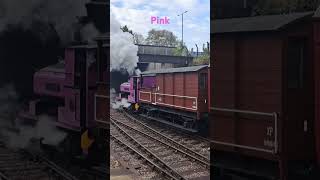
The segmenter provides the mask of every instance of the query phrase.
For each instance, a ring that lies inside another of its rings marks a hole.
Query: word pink
[[[151,24],[170,24],[169,21],[170,19],[166,17],[162,18],[157,17],[153,16],[151,16]]]

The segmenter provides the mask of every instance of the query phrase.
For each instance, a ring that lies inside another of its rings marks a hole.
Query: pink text
[[[151,24],[170,24],[169,19],[170,21],[170,19],[166,17],[162,18],[157,17],[153,16],[151,16]]]

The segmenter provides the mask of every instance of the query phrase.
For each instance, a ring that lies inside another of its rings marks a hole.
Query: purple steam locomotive
[[[19,115],[23,122],[31,124],[40,120],[38,117],[43,114],[57,117],[56,126],[69,134],[59,146],[63,146],[64,149],[68,149],[68,153],[73,156],[78,156],[87,151],[92,143],[87,142],[94,142],[102,147],[91,154],[99,155],[101,161],[106,159],[107,151],[104,146],[106,145],[105,138],[109,128],[108,117],[109,103],[108,82],[107,80],[109,75],[108,70],[107,57],[109,45],[103,42],[108,36],[97,38],[98,45],[84,45],[72,46],[65,49],[65,56],[64,61],[60,61],[53,65],[41,69],[35,73],[33,79],[34,97],[25,108],[21,111]]]
[[[29,106],[27,111],[22,112],[21,116],[30,119],[36,120],[39,114],[44,113],[57,116],[57,126],[68,129],[78,131],[80,128],[80,82],[86,80],[88,84],[86,98],[87,96],[87,127],[92,127],[95,125],[94,116],[96,110],[90,106],[94,108],[96,88],[96,79],[97,75],[95,67],[97,67],[94,56],[97,46],[80,45],[82,46],[76,46],[68,47],[65,51],[65,60],[44,68],[38,71],[34,74],[34,84],[33,84],[35,96],[36,98],[29,102]],[[88,65],[87,72],[87,79],[81,79],[79,61],[83,56],[87,59]],[[105,69],[102,76],[107,78],[107,72]]]

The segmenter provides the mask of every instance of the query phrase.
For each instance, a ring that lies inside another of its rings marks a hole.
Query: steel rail
[[[77,180],[79,179],[75,177],[61,168],[51,161],[43,157],[41,157],[41,160],[43,160],[45,164],[57,173],[58,175],[67,180]]]
[[[195,138],[196,138],[204,142],[205,143],[210,143],[210,139],[197,135],[192,135],[192,136],[189,134],[185,132],[180,131],[179,133],[183,135],[187,136],[192,139]],[[178,129],[179,130],[178,128],[171,126],[167,124],[162,123],[157,121],[152,121],[152,123],[156,123],[162,125],[160,126],[164,126],[166,127],[171,129],[169,130],[174,130]],[[121,111],[126,115],[126,114],[132,117],[139,122],[141,120],[136,119],[138,118],[133,116],[135,115],[130,115],[130,113],[129,113],[124,110]],[[147,116],[144,116],[138,115],[140,118],[149,119]],[[143,120],[141,121],[145,121],[147,120]]]
[[[184,146],[183,145],[179,146],[185,148],[185,149],[186,150],[184,151],[168,143],[164,142],[164,141],[151,136],[151,135],[145,133],[137,129],[133,128],[128,125],[117,120],[111,117],[115,122],[116,120],[118,124],[119,123],[123,126],[127,127],[127,128],[139,133],[153,140],[163,144],[170,148],[174,149],[174,150],[179,152],[182,154],[187,156],[193,160],[195,160],[199,162],[203,165],[208,169],[210,168],[210,161],[205,157],[201,155],[201,160],[199,157],[195,157],[195,156],[186,151],[192,151],[191,153],[193,153],[194,152],[193,151]],[[177,143],[173,140],[163,135],[163,137],[165,137],[165,139],[173,143]]]
[[[160,163],[162,167],[168,169],[167,171],[169,171],[172,175],[173,176],[177,179],[181,180],[185,180],[186,179],[171,167],[168,165],[163,161],[156,155],[149,150],[140,143],[137,141],[130,135],[124,130],[115,122],[111,119],[110,120],[111,124],[115,126],[117,128],[119,132],[130,139],[135,144],[140,147],[140,150],[147,154],[155,159],[155,161]]]
[[[35,155],[23,149],[22,148],[21,152],[33,157],[33,158],[37,157],[40,161],[41,162],[52,170],[58,175],[63,178],[67,180],[78,180],[78,178],[74,177],[74,176],[67,172],[63,169],[57,165],[56,164],[45,157],[40,155]]]
[[[169,137],[159,132],[145,124],[138,121],[137,119],[130,115],[125,112],[124,113],[125,115],[136,122],[137,123],[148,129],[154,133],[164,138],[169,141],[173,144],[174,144],[185,151],[186,154],[190,154],[192,157],[192,158],[201,160],[201,162],[209,168],[210,166],[210,159],[209,159],[201,154],[192,150],[184,145],[179,143],[175,141]],[[191,155],[192,154],[194,155]],[[196,156],[198,157],[195,157]]]
[[[158,169],[160,172],[160,173],[164,174],[170,178],[176,180],[180,180],[180,179],[173,176],[166,170],[162,168],[146,156],[141,153],[133,148],[133,147],[124,142],[118,138],[114,136],[111,134],[110,133],[110,138],[116,141],[116,142],[125,146],[132,151],[141,157],[149,163],[154,167]]]

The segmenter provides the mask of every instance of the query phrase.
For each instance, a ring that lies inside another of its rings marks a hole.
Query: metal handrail
[[[270,113],[254,111],[246,110],[230,109],[226,108],[222,108],[210,107],[210,110],[216,111],[229,112],[246,114],[250,114],[257,115],[273,117],[274,119],[274,126],[275,130],[274,137],[274,146],[273,150],[266,149],[253,147],[249,146],[242,145],[231,143],[216,141],[212,140],[211,142],[222,145],[236,147],[245,149],[258,151],[270,153],[275,154],[279,153],[278,152],[278,115],[276,112]]]

